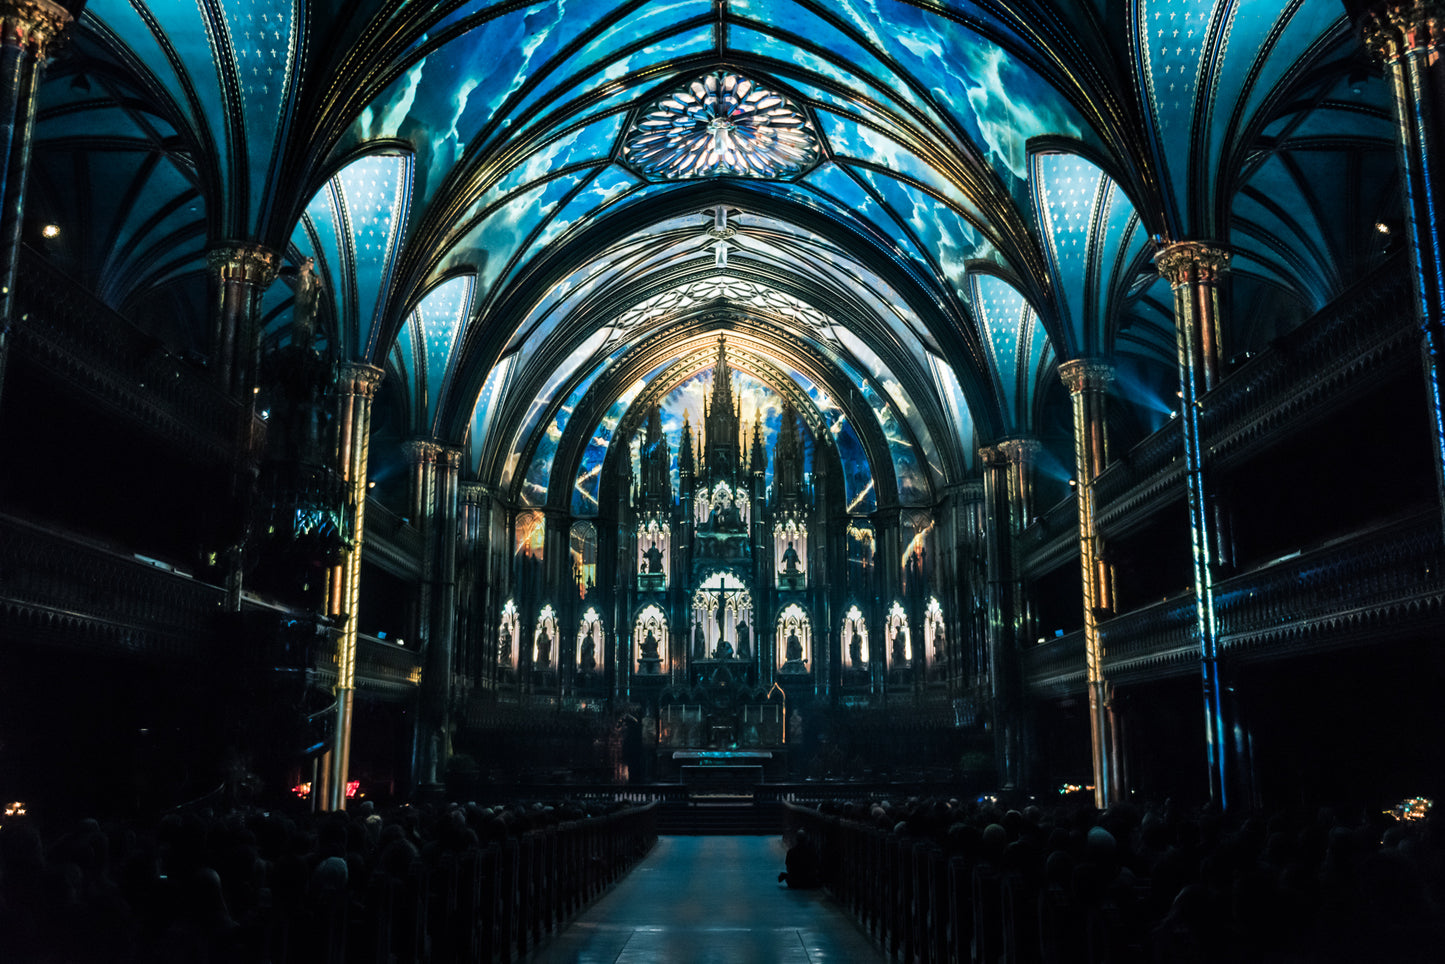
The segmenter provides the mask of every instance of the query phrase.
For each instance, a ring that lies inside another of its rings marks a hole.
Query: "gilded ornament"
[[[1002,440],[993,447],[997,454],[995,464],[1003,463],[1012,464],[1028,464],[1035,458],[1042,449],[1042,443],[1037,439],[1029,437],[1017,437]]]
[[[43,58],[51,41],[57,40],[73,19],[68,10],[51,0],[0,0],[0,35],[5,43],[23,47],[38,58]]]
[[[1198,241],[1181,241],[1169,245],[1161,249],[1154,258],[1160,274],[1175,287],[1185,284],[1208,284],[1218,282],[1228,270],[1231,256],[1229,252],[1223,248]]]
[[[1440,0],[1412,0],[1412,2],[1382,4],[1362,15],[1359,27],[1362,41],[1370,51],[1387,64],[1411,50],[1426,50],[1438,46],[1445,17],[1445,3]]]
[[[1078,358],[1062,363],[1059,367],[1059,376],[1071,395],[1087,391],[1104,391],[1113,383],[1115,376],[1115,368],[1111,363],[1101,359]]]
[[[339,383],[342,393],[369,398],[374,396],[384,374],[382,369],[363,363],[348,363],[340,366]]]
[[[269,286],[276,277],[280,264],[280,258],[276,252],[259,244],[236,242],[216,245],[207,251],[207,263],[209,268],[217,272],[221,282],[238,281],[264,288]]]

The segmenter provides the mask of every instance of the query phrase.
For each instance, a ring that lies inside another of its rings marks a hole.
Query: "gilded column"
[[[40,81],[48,50],[56,44],[73,17],[63,6],[50,0],[0,0],[0,395],[3,391],[10,332],[14,312],[13,300],[33,131]]]
[[[1201,398],[1218,383],[1220,359],[1220,286],[1227,274],[1230,258],[1228,251],[1201,242],[1185,241],[1166,245],[1154,256],[1160,273],[1172,285],[1180,391],[1180,418],[1183,435],[1190,524],[1193,580],[1204,706],[1206,748],[1211,798],[1222,807],[1229,806],[1229,755],[1218,659],[1217,626],[1213,594],[1214,568],[1218,557],[1217,533],[1211,524],[1209,498],[1200,433]]]
[[[1433,456],[1442,513],[1445,509],[1445,249],[1445,155],[1445,3],[1441,0],[1409,0],[1382,4],[1363,15],[1359,25],[1364,44],[1382,63],[1392,87],[1405,196],[1405,215],[1422,324],[1422,350],[1430,405]]]
[[[1090,712],[1090,736],[1096,807],[1105,808],[1118,800],[1121,789],[1113,763],[1114,738],[1110,707],[1110,693],[1103,666],[1104,653],[1099,628],[1100,615],[1112,609],[1112,584],[1110,568],[1101,557],[1092,485],[1108,461],[1106,406],[1106,393],[1114,378],[1113,365],[1101,360],[1078,359],[1063,363],[1058,371],[1072,399],[1077,487],[1076,492],[1079,525],[1086,667]]]
[[[382,370],[365,364],[354,363],[341,366],[338,387],[339,466],[348,488],[353,510],[352,536],[341,566],[334,570],[329,612],[341,621],[342,628],[337,645],[336,723],[331,760],[328,809],[345,809],[345,786],[348,778],[357,648],[359,587],[364,531],[371,411],[376,390],[384,374]]]
[[[258,348],[256,318],[260,296],[276,278],[280,260],[276,252],[262,245],[245,242],[224,242],[213,246],[207,251],[207,263],[213,277],[217,297],[212,356],[216,379],[221,388],[244,401],[249,401],[255,386]]]

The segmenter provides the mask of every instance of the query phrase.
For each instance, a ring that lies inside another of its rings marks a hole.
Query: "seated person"
[[[789,889],[811,889],[821,885],[821,869],[817,851],[805,829],[800,829],[797,833],[794,845],[788,850],[785,860],[786,871],[779,874],[778,881],[787,883]]]

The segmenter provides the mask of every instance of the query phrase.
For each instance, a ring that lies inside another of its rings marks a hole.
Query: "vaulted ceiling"
[[[90,0],[49,72],[41,95],[30,213],[61,226],[50,256],[103,298],[178,347],[207,351],[206,248],[221,241],[247,239],[316,263],[323,282],[321,332],[339,356],[386,367],[392,430],[467,445],[468,472],[522,502],[586,510],[610,440],[698,372],[719,331],[728,331],[737,369],[801,408],[809,427],[847,464],[867,460],[878,505],[928,504],[971,471],[976,443],[1015,433],[1047,434],[1068,422],[1056,363],[1080,355],[1113,357],[1120,365],[1121,425],[1145,432],[1167,418],[1175,367],[1170,294],[1150,261],[1161,240],[1209,239],[1235,252],[1228,353],[1256,350],[1333,298],[1379,259],[1400,201],[1388,97],[1337,0],[986,0],[972,4],[881,0],[672,0],[419,3],[387,0]],[[285,340],[293,284],[284,276],[264,296],[269,341]]]

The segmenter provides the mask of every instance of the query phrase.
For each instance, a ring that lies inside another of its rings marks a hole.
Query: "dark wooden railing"
[[[152,563],[77,536],[60,533],[21,519],[0,515],[0,618],[33,637],[44,637],[55,644],[93,650],[124,651],[149,659],[203,659],[218,637],[216,627],[224,605],[225,592],[158,563]]]
[[[237,457],[245,408],[218,388],[209,374],[170,352],[161,342],[147,335],[34,252],[24,248],[19,262],[16,289],[15,345],[41,367],[98,398],[112,410],[133,420],[155,436],[187,446],[191,451],[224,462]],[[264,422],[256,419],[256,432],[264,433]]]
[[[369,635],[359,634],[357,644],[356,685],[358,690],[380,696],[394,698],[406,698],[414,695],[419,688],[421,673],[420,657],[417,653],[396,644]],[[334,651],[318,653],[313,670],[314,681],[321,686],[334,686],[337,676]]]

